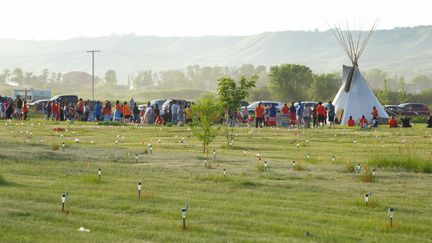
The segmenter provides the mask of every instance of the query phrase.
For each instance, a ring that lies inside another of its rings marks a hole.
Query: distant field
[[[0,242],[128,242],[142,241],[161,242],[306,242],[310,241],[327,242],[432,242],[432,131],[419,124],[411,129],[389,129],[384,127],[374,130],[348,128],[305,130],[237,128],[233,149],[228,149],[222,128],[210,151],[216,150],[216,162],[210,152],[211,169],[205,168],[201,145],[187,127],[99,126],[93,123],[68,125],[35,120],[22,123],[0,121]],[[187,202],[189,206],[186,221],[186,230],[182,230],[181,209]],[[61,213],[61,194],[67,192],[65,213]],[[391,206],[395,210],[392,228],[389,224],[388,210]],[[140,180],[142,184],[141,200],[137,196],[137,184]],[[372,191],[367,207],[364,202],[364,194]],[[153,154],[144,153],[149,143],[153,144]],[[53,132],[54,127],[67,128],[66,132]],[[96,173],[99,168],[102,172],[100,182]],[[79,232],[80,227],[86,228],[91,232]],[[376,168],[376,179],[369,173]],[[361,164],[361,172],[357,174],[357,163]],[[261,162],[255,158],[258,152],[262,157]],[[266,172],[262,164],[268,160]],[[226,177],[221,171],[226,168]],[[134,159],[138,153],[138,164]],[[296,171],[292,166],[296,160]],[[248,149],[245,157],[243,149]]]

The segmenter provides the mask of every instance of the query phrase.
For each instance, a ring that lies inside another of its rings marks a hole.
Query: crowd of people
[[[76,105],[70,104],[64,101],[62,102],[53,102],[49,101],[43,108],[45,119],[50,120],[50,119],[60,121],[68,120],[71,121],[109,121],[133,123],[155,124],[162,125],[168,122],[174,125],[190,122],[192,120],[191,115],[190,106],[185,106],[174,101],[170,105],[167,110],[160,109],[158,105],[151,105],[150,102],[140,110],[138,105],[132,97],[129,102],[125,101],[121,103],[118,99],[113,106],[109,100],[103,102],[99,101],[93,102],[79,99]]]
[[[300,101],[296,105],[293,101],[289,107],[286,102],[281,109],[280,114],[281,119],[280,124],[282,126],[301,128],[303,127],[308,128],[315,128],[329,124],[330,127],[335,127],[335,107],[330,100],[325,106],[321,101],[317,105],[305,104]],[[275,104],[266,107],[260,102],[255,109],[255,128],[266,126],[273,126],[277,125],[277,117],[278,113]]]
[[[6,97],[3,99],[0,95],[0,118],[3,119],[12,119],[25,120],[27,119],[28,109],[27,102],[19,96],[17,96],[15,100]]]
[[[330,100],[325,106],[322,101],[315,105],[307,104],[309,103],[303,104],[300,100],[296,105],[293,101],[289,107],[286,102],[281,109],[281,119],[280,125],[292,128],[316,128],[320,126],[324,126],[328,124],[330,128],[334,128],[336,123],[340,123],[336,117],[335,107]],[[255,128],[266,126],[276,126],[277,110],[275,104],[266,107],[260,102],[255,109]],[[379,117],[378,110],[374,105],[371,112],[372,119],[368,121],[364,114],[356,122],[351,115],[347,121],[346,125],[350,127],[358,126],[362,128],[377,128],[379,125]],[[411,127],[411,117],[400,117],[401,127]],[[395,116],[391,116],[388,120],[388,125],[390,128],[399,126]],[[432,129],[432,114],[427,121],[427,127]],[[242,111],[243,115],[247,114],[247,109]],[[247,121],[250,122],[251,118]]]
[[[158,105],[151,105],[149,101],[144,108],[140,110],[137,104],[132,97],[129,102],[121,102],[117,100],[113,107],[110,101],[100,102],[101,101],[92,102],[81,99],[75,104],[69,104],[65,101],[58,102],[54,101],[50,101],[42,108],[46,120],[66,121],[67,120],[72,121],[76,120],[81,121],[112,121],[163,125],[169,123],[173,125],[186,124],[192,122],[192,112],[189,104],[173,101],[169,105],[165,110],[161,109]],[[255,121],[255,127],[272,126],[286,126],[292,128],[316,128],[322,126],[329,125],[330,128],[335,127],[335,123],[339,123],[336,116],[335,107],[330,100],[325,106],[321,101],[317,104],[302,103],[300,100],[296,105],[293,101],[289,107],[286,102],[279,112],[275,104],[266,107],[260,102],[254,110],[255,116],[250,116],[248,108],[244,107],[236,114],[238,122],[249,123]],[[26,101],[17,95],[16,100],[8,99],[1,99],[0,95],[0,117],[3,119],[11,119],[26,120],[29,111]],[[362,128],[377,128],[379,123],[379,116],[377,108],[373,107],[371,112],[372,120],[368,121],[364,115],[356,122],[351,115],[346,124],[348,127],[358,126]],[[401,127],[411,127],[411,117],[400,117]],[[395,116],[391,116],[387,123],[390,128],[399,127],[398,121]],[[427,121],[427,127],[432,128],[432,114]],[[278,115],[281,118],[277,120]]]

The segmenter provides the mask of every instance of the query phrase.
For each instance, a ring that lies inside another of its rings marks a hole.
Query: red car
[[[427,106],[427,105],[419,103],[403,103],[403,104],[398,105],[406,110],[407,110],[415,112],[419,115],[428,116],[430,116],[430,110]]]

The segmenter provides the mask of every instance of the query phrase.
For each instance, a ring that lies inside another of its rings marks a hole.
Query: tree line
[[[238,67],[206,66],[192,65],[182,69],[163,70],[158,72],[151,70],[141,71],[129,76],[125,82],[118,82],[116,70],[107,70],[103,78],[96,77],[96,80],[102,80],[96,86],[98,91],[106,95],[119,94],[115,96],[129,97],[128,93],[157,92],[179,89],[204,90],[210,92],[216,92],[217,86],[217,80],[223,77],[228,77],[238,80],[242,77],[255,77],[256,87],[249,91],[248,100],[266,100],[273,99],[282,101],[317,100],[327,101],[333,98],[341,85],[341,73],[314,73],[308,66],[295,64],[284,64],[268,67],[261,65],[244,64]],[[432,76],[419,75],[406,82],[403,76],[390,75],[379,69],[371,69],[362,73],[383,104],[394,104],[406,102],[419,102],[432,104]],[[87,94],[89,88],[82,84],[78,86],[73,84],[63,82],[62,74],[45,69],[39,74],[18,68],[11,69],[4,69],[0,76],[0,83],[13,82],[21,86],[29,86],[36,88],[48,89],[56,93],[73,92]]]

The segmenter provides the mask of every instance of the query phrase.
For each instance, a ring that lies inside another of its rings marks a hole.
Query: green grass
[[[0,242],[140,242],[144,241],[159,242],[353,242],[363,241],[384,242],[426,242],[432,240],[432,213],[430,209],[431,198],[432,174],[418,165],[430,166],[432,132],[419,125],[411,129],[392,129],[362,130],[355,128],[304,130],[236,128],[235,149],[226,149],[226,140],[221,132],[208,151],[217,150],[216,162],[211,154],[208,163],[212,168],[205,168],[201,144],[186,127],[102,126],[93,123],[57,124],[36,120],[23,123],[0,121],[0,136],[4,138],[0,148]],[[188,202],[187,229],[183,232],[180,209]],[[395,208],[395,227],[389,228],[387,213],[389,207]],[[67,213],[61,213],[60,194],[68,192],[66,204]],[[368,206],[364,204],[363,197],[366,192],[372,192]],[[65,142],[65,151],[53,149],[53,145]],[[372,168],[377,170],[376,181],[369,181]],[[358,163],[369,172],[354,173]],[[65,127],[68,132],[53,132],[52,127]],[[141,199],[137,195],[137,182],[142,182]],[[149,143],[153,144],[153,154],[144,153]],[[384,163],[382,158],[392,158],[397,164]],[[82,226],[92,231],[87,233],[77,231]],[[100,182],[96,173],[99,168],[103,171]],[[263,171],[263,161],[268,161],[267,171]],[[258,152],[263,159],[258,163],[255,156]],[[292,166],[292,160],[296,160],[296,171]],[[138,163],[135,162],[135,154],[139,155]],[[77,138],[81,141],[77,144],[73,141]],[[243,149],[249,150],[243,157]],[[222,175],[225,167],[227,176]]]
[[[371,165],[383,168],[390,168],[400,170],[405,170],[415,172],[432,173],[432,159],[428,158],[423,158],[410,155],[388,155],[386,156],[375,156],[370,159],[369,162]]]

